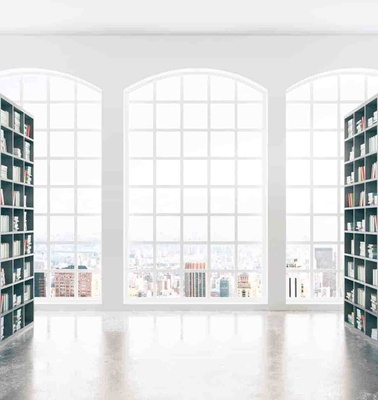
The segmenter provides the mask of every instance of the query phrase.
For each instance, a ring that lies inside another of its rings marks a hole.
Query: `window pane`
[[[85,267],[92,270],[97,270],[101,269],[101,244],[98,240],[98,242],[92,242],[77,244],[77,256],[78,268]]]
[[[77,241],[99,241],[101,236],[101,217],[93,216],[78,216],[77,219]]]
[[[51,188],[50,191],[50,212],[54,214],[55,213],[74,213],[74,189],[67,188],[63,189]]]
[[[306,84],[301,84],[301,85],[294,88],[287,92],[286,101],[291,101],[310,100],[311,92],[310,82]]]
[[[235,83],[234,79],[232,79],[220,76],[211,76],[210,80],[211,88],[211,100],[235,100]]]
[[[238,179],[237,183],[240,185],[261,185],[263,180],[262,179],[262,161],[258,160],[238,160]]]
[[[183,108],[184,116],[184,129],[200,129],[207,128],[208,124],[208,113],[207,104],[184,104]]]
[[[336,188],[314,188],[313,191],[313,213],[337,213],[338,201],[338,192]]]
[[[262,132],[251,132],[239,131],[237,135],[238,135],[238,157],[262,157]]]
[[[310,269],[310,246],[308,245],[292,244],[288,244],[286,248],[286,268],[305,269]]]
[[[207,241],[207,217],[197,216],[184,216],[184,225],[183,229],[184,235],[184,241]]]
[[[286,141],[286,156],[295,158],[310,157],[310,132],[287,132]]]
[[[179,269],[181,265],[180,257],[180,245],[172,244],[156,244],[156,267],[159,269]]]
[[[34,118],[34,130],[45,130],[47,127],[47,105],[45,104],[29,103],[24,102],[24,108],[29,111],[28,112],[32,114]]]
[[[91,188],[84,188],[82,189],[77,189],[77,209],[78,213],[101,213],[101,189]]]
[[[47,132],[45,131],[35,131],[35,138],[37,139],[34,143],[34,149],[35,157],[47,157]]]
[[[148,83],[136,89],[131,91],[128,95],[130,101],[152,101],[153,99],[153,85],[152,83]]]
[[[153,128],[153,106],[150,104],[129,104],[128,123],[129,129],[149,129]]]
[[[287,241],[310,241],[310,217],[287,216]]]
[[[61,241],[59,242],[74,241],[74,217],[68,216],[50,216],[50,240],[53,241]]]
[[[47,80],[46,76],[40,75],[27,75],[23,77],[23,100],[26,101],[32,100],[33,101],[47,101]]]
[[[75,127],[75,119],[74,104],[50,104],[50,129],[70,129]]]
[[[235,218],[230,216],[211,216],[211,241],[235,241]]]
[[[157,185],[180,185],[180,161],[156,160],[156,179]]]
[[[99,273],[88,272],[84,273],[78,273],[78,297],[86,297],[97,298],[101,297],[101,277]]]
[[[314,129],[332,129],[337,128],[337,104],[313,104],[313,118],[314,120],[313,125]]]
[[[156,241],[180,241],[180,217],[174,217],[166,216],[168,217],[157,216],[156,219]]]
[[[337,268],[337,246],[328,244],[316,244],[314,247],[314,259],[313,264],[315,269],[323,270],[325,269],[329,269],[333,270]]]
[[[70,131],[65,132],[50,132],[50,157],[74,157],[74,132]]]
[[[184,100],[207,100],[208,94],[208,77],[205,75],[196,75],[188,74],[183,77],[184,87]]]
[[[156,213],[180,213],[180,189],[176,189],[158,188],[156,191]]]
[[[13,76],[9,76],[11,77],[2,77],[0,80],[0,92],[9,98],[17,103],[19,103],[21,98],[21,77]]]
[[[77,175],[78,185],[101,185],[101,160],[77,160]]]
[[[157,80],[156,85],[156,96],[157,100],[180,100],[180,77],[172,77],[168,78],[162,79]]]
[[[41,185],[47,185],[47,161],[45,160],[36,160],[34,165],[35,171],[35,184],[36,186]],[[50,179],[53,185],[55,183],[52,181],[52,177],[51,175]],[[50,169],[51,167],[51,162],[50,164]]]
[[[102,108],[101,104],[77,104],[77,129],[101,129],[102,120],[101,119],[102,114],[100,109]]]
[[[235,281],[233,273],[221,272],[214,272],[210,274],[210,297],[234,297],[234,283]]]
[[[338,137],[339,133],[337,131],[333,131],[325,132],[320,131],[318,132],[314,132],[313,137],[313,153],[314,157],[338,157]]]
[[[211,126],[213,129],[220,128],[222,129],[235,128],[235,106],[232,104],[211,104]]]
[[[211,185],[231,185],[235,184],[235,162],[232,160],[211,160]]]
[[[50,77],[49,82],[50,83],[49,92],[50,100],[55,101],[74,101],[75,97],[75,83],[70,79],[65,78],[61,77]]]
[[[156,132],[156,155],[159,157],[180,157],[180,132]],[[151,142],[151,139],[148,140]]]
[[[310,273],[287,273],[287,296],[289,300],[306,299],[310,298],[311,292],[311,288],[310,281],[311,283]]]
[[[314,298],[327,298],[325,299],[334,298],[337,296],[337,280],[336,278],[337,274],[332,272],[320,272],[318,273],[314,273],[314,279],[313,294]]]
[[[287,185],[310,185],[310,160],[287,160],[287,170],[286,181]]]
[[[71,272],[59,272],[51,274],[51,297],[75,297],[75,274]]]
[[[142,244],[130,243],[128,250],[128,263],[129,269],[149,269],[153,268],[153,246],[149,244]]]
[[[35,238],[36,242],[47,242],[47,217],[43,216],[35,216],[34,218]]]
[[[202,244],[194,244],[192,245],[184,245],[183,250],[183,252],[184,264],[189,263],[207,263],[207,246]]]
[[[128,148],[130,157],[152,157],[153,153],[153,133],[149,131],[130,131],[127,138],[128,140]]]
[[[262,113],[263,108],[262,104],[238,104],[238,129],[248,129],[250,128],[255,129],[263,129],[263,111]]]
[[[310,189],[305,189],[299,188],[301,189],[288,188],[286,192],[287,194],[287,206],[286,204],[287,209],[287,213],[310,213]]]
[[[138,160],[129,160],[129,185],[152,185],[153,181],[153,165],[152,161]]]
[[[238,244],[238,269],[247,270],[254,270],[261,271],[263,267],[263,252],[261,244]]]
[[[242,83],[238,83],[237,86],[238,100],[241,101],[261,101],[263,100],[263,96],[262,92],[246,84]]]
[[[344,75],[344,74],[340,76],[340,100],[348,100],[362,102],[365,98],[365,76],[362,74],[358,74]]]
[[[68,160],[50,160],[50,185],[74,185],[74,161]]]
[[[249,188],[238,188],[238,213],[263,213],[263,192],[261,189]]]
[[[156,104],[156,127],[159,129],[180,128],[180,106],[176,104]]]
[[[153,189],[136,188],[138,189],[129,189],[129,214],[138,213],[153,213]],[[89,189],[81,189],[86,191]]]
[[[153,241],[153,217],[135,216],[129,217],[128,236],[130,241]]]
[[[207,162],[202,160],[195,161],[191,160],[187,160],[183,162],[184,166],[184,185],[207,185]]]
[[[235,268],[235,249],[234,245],[211,245],[211,269],[218,269],[231,270]]]
[[[51,269],[75,269],[75,245],[65,244],[61,245],[60,243],[55,245],[51,245],[50,250]]]
[[[230,131],[231,132],[211,132],[211,157],[230,157],[235,156],[235,133]]]
[[[207,157],[207,131],[201,132],[184,132],[184,157]]]
[[[179,272],[157,272],[157,283],[156,281],[157,288],[157,297],[176,297],[180,296],[180,289],[181,285],[180,281],[181,277]]]
[[[235,213],[235,191],[233,188],[227,189],[221,189],[211,188],[211,213]]]
[[[101,157],[102,148],[101,139],[101,132],[91,131],[93,132],[82,132],[78,131],[77,134],[77,155],[80,157]],[[145,143],[145,147],[147,147],[147,143]]]
[[[184,189],[184,213],[207,213],[207,189],[197,188],[192,188],[190,189]]]
[[[310,104],[293,104],[287,104],[286,109],[286,125],[287,129],[310,129]]]
[[[34,190],[34,209],[36,213],[47,213],[47,189],[41,188],[36,187]]]
[[[338,222],[338,217],[326,216],[325,217],[319,216],[314,216],[313,219],[314,228],[313,229],[314,241],[337,241],[338,235],[337,236]]]
[[[46,297],[47,278],[47,274],[46,274],[42,272],[35,272],[34,279],[35,285],[34,294],[35,292],[35,297]]]
[[[238,219],[238,240],[243,241],[262,241],[262,234],[263,236],[262,227],[262,218],[255,216],[239,216]]]
[[[256,299],[262,297],[262,289],[261,274],[254,272],[244,272],[239,274],[238,273],[237,282],[237,296],[243,298],[249,298]]]
[[[313,82],[313,101],[324,101],[328,100],[333,101],[337,101],[338,97],[338,80],[337,76],[327,76],[327,77],[315,79]]]
[[[314,175],[313,179],[314,185],[337,185],[338,179],[338,164],[337,160],[313,160],[313,167]]]
[[[152,273],[138,272],[132,272],[128,274],[128,295],[131,297],[153,297],[153,277]]]

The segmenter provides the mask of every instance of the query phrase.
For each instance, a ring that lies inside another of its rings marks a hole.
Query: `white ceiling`
[[[1,3],[0,34],[72,34],[76,33],[97,34],[172,33],[211,33],[292,34],[331,33],[336,34],[361,33],[378,33],[378,2],[374,0],[351,1],[347,0],[214,0],[101,0],[9,0]]]

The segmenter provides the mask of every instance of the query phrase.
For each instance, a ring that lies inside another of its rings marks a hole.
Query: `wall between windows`
[[[315,309],[317,305],[286,305],[285,293],[285,189],[285,92],[292,84],[315,74],[341,68],[378,68],[378,58],[371,56],[378,43],[378,37],[368,36],[249,36],[127,36],[123,37],[109,36],[29,36],[3,36],[0,41],[1,45],[0,70],[15,68],[44,68],[70,74],[90,82],[103,90],[103,304],[96,306],[48,306],[44,308],[85,308],[96,307],[103,310],[125,310],[131,307],[123,305],[123,152],[123,89],[151,75],[172,70],[186,68],[211,68],[239,74],[264,86],[268,91],[268,195],[269,199],[268,216],[268,284],[269,303],[265,305],[216,305],[138,306],[138,308],[170,308],[179,307],[187,309],[204,308],[233,309],[237,308],[282,310],[287,309]],[[331,309],[339,306],[319,305],[318,307]]]

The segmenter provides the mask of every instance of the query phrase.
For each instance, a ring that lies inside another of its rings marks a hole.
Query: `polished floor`
[[[301,312],[255,312],[217,313],[193,312],[151,313],[147,312],[129,313],[76,313],[38,312],[32,329],[0,347],[0,398],[12,400],[24,399],[47,400],[59,399],[152,400],[224,400],[274,400],[293,399],[308,400],[337,399],[363,400],[378,399],[378,348],[343,326],[341,313]]]

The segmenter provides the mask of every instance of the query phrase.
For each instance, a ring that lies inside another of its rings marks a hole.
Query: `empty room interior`
[[[172,0],[108,1],[21,1],[1,4],[0,41],[0,165],[0,400],[13,400],[371,400],[378,399],[377,251],[378,229],[378,131],[378,4],[367,1],[266,1],[260,4],[243,0],[176,2]]]

